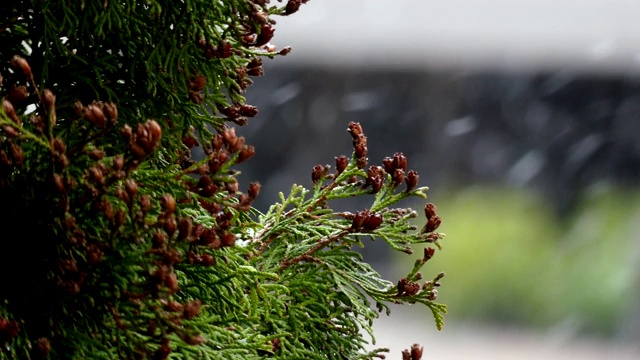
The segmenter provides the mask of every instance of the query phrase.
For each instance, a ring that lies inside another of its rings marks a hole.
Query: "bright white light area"
[[[291,45],[294,51],[283,61],[299,61],[337,65],[354,64],[363,66],[424,67],[522,69],[564,68],[604,72],[640,72],[639,56],[640,52],[640,1],[634,0],[348,0],[313,0],[301,7],[300,12],[290,17],[279,19],[274,43],[280,46]]]
[[[22,41],[21,45],[22,45],[25,50],[25,52],[28,56],[29,55],[32,53],[32,49],[26,41]]]
[[[37,108],[36,105],[32,104],[30,104],[26,107],[24,115],[28,115],[34,112],[36,109]]]

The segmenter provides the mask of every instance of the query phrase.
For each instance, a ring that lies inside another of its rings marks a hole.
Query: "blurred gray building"
[[[640,179],[640,62],[640,2],[617,0],[573,0],[551,1],[525,0],[360,0],[356,1],[312,0],[296,15],[279,21],[275,39],[278,46],[292,45],[293,53],[267,64],[266,73],[248,92],[248,101],[260,107],[261,114],[242,132],[258,148],[257,159],[244,170],[246,179],[258,179],[266,186],[259,206],[264,208],[293,183],[309,184],[309,170],[317,163],[332,163],[334,156],[350,153],[350,140],[345,131],[348,121],[361,121],[370,140],[370,163],[379,163],[383,157],[400,150],[409,156],[410,166],[419,171],[422,180],[434,188],[482,183],[512,186],[528,186],[549,197],[561,214],[570,209],[581,189],[600,182],[631,186]]]

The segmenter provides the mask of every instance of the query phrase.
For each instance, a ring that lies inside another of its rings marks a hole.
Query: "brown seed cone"
[[[25,85],[16,86],[14,85],[11,89],[8,94],[8,100],[12,102],[13,103],[20,103],[27,99],[29,97],[29,93]]]
[[[12,66],[18,70],[20,70],[27,78],[27,79],[31,80],[33,76],[32,71],[29,64],[28,63],[25,59],[17,55],[12,58],[11,62]]]
[[[106,118],[102,109],[98,104],[90,104],[85,108],[84,117],[91,123],[95,126],[101,129],[105,127],[106,123]]]

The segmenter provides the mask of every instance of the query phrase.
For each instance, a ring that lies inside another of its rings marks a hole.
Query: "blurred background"
[[[259,180],[264,186],[257,206],[264,210],[294,183],[310,186],[310,170],[314,164],[333,164],[335,156],[351,153],[351,139],[345,130],[349,121],[361,122],[369,139],[370,164],[401,150],[408,156],[410,168],[416,169],[443,217],[444,247],[426,266],[427,277],[446,271],[439,299],[450,307],[444,330],[437,333],[428,308],[397,307],[389,318],[383,316],[376,325],[377,345],[391,348],[390,359],[400,359],[400,351],[415,342],[424,345],[427,359],[640,359],[640,113],[640,0],[312,0],[293,16],[279,21],[274,42],[280,47],[292,45],[293,53],[266,64],[266,74],[247,92],[249,103],[259,106],[260,114],[242,132],[257,149],[256,157],[243,170],[242,181]],[[389,253],[382,242],[372,243],[363,255],[394,282],[412,267],[413,258]],[[352,206],[359,210],[365,203]]]

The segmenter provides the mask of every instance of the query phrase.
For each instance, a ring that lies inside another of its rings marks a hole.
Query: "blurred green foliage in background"
[[[446,256],[435,256],[428,265],[433,269],[447,269],[447,288],[440,292],[440,299],[449,305],[450,319],[495,322],[536,327],[542,329],[559,327],[573,332],[612,336],[621,331],[624,321],[638,309],[638,268],[640,253],[640,192],[605,188],[586,194],[574,212],[567,217],[559,218],[550,204],[544,199],[524,190],[474,188],[439,195],[439,212],[444,220],[441,229],[447,236],[443,243]]]

